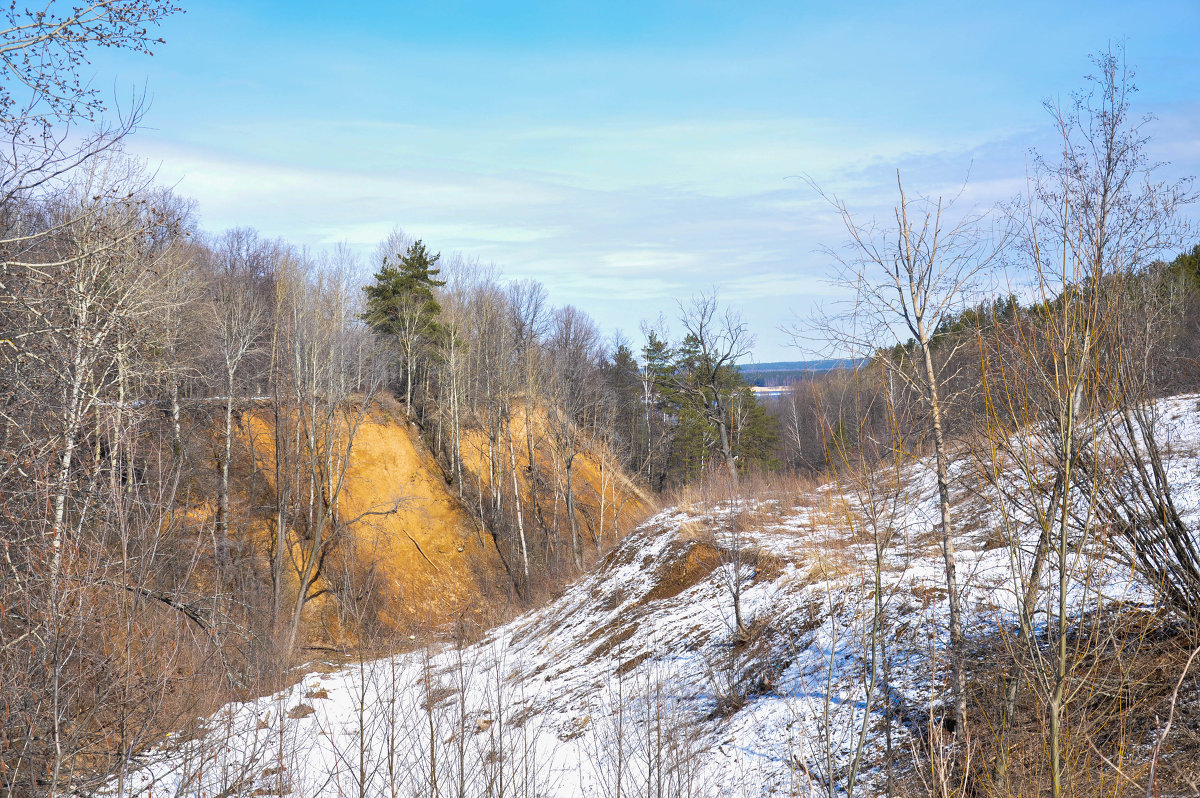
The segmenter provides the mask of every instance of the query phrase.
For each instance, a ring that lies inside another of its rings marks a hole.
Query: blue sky
[[[672,314],[676,301],[716,285],[725,299],[742,307],[758,338],[756,360],[805,357],[778,328],[830,298],[827,247],[845,238],[834,217],[798,175],[807,174],[866,216],[886,212],[898,167],[909,185],[928,194],[955,193],[969,173],[966,201],[983,207],[1020,190],[1030,147],[1051,148],[1053,131],[1042,104],[1082,86],[1089,53],[1122,41],[1138,73],[1138,111],[1155,113],[1153,154],[1169,177],[1200,173],[1200,2],[993,3],[619,2],[234,2],[183,3],[189,12],[169,20],[153,58],[106,52],[94,60],[97,85],[144,86],[154,101],[144,127],[128,144],[182,194],[195,198],[206,230],[246,225],[316,250],[346,241],[365,258],[395,225],[436,248],[496,263],[508,277],[532,277],[546,283],[555,304],[572,303],[593,315],[604,329],[638,337],[638,321]]]

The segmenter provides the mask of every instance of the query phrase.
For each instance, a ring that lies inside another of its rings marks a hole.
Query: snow
[[[597,567],[553,603],[494,630],[476,645],[441,647],[314,673],[275,695],[225,707],[189,739],[169,740],[137,761],[123,785],[127,794],[148,796],[287,795],[302,796],[435,794],[441,795],[602,796],[628,795],[749,796],[824,794],[828,783],[846,789],[860,744],[859,784],[879,780],[885,727],[890,724],[895,748],[906,751],[913,730],[942,710],[933,698],[944,694],[945,566],[933,531],[937,515],[936,484],[928,464],[916,462],[897,475],[902,495],[878,516],[892,537],[879,563],[881,665],[886,664],[891,692],[884,696],[879,669],[868,714],[875,590],[875,548],[863,522],[869,503],[829,484],[789,506],[775,502],[669,508],[646,521]],[[1012,629],[1017,602],[1012,558],[1029,558],[1030,540],[1019,551],[996,543],[1000,503],[963,464],[955,463],[955,511],[964,526],[956,540],[968,635],[980,640]],[[1200,517],[1200,418],[1197,396],[1180,396],[1159,403],[1176,502],[1189,521]],[[1152,595],[1127,568],[1104,560],[1098,580],[1071,593],[1073,608],[1098,598],[1151,603]],[[748,640],[737,641],[730,587],[740,577]],[[718,559],[690,575],[687,566],[707,552]],[[738,516],[747,523],[744,532],[731,531]]]

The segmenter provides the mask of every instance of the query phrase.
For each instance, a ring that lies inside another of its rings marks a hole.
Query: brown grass
[[[1114,609],[1104,621],[1105,639],[1077,662],[1079,691],[1069,707],[1065,757],[1071,796],[1145,796],[1151,746],[1170,709],[1170,699],[1189,653],[1197,643],[1194,635],[1140,609]],[[971,776],[980,795],[1013,796],[1040,796],[1049,788],[1046,709],[1042,697],[1028,676],[1021,684],[1013,726],[1003,741],[1009,762],[1007,778],[999,781],[994,767],[1002,740],[998,726],[1006,681],[1021,667],[1008,642],[999,638],[974,650],[971,672],[972,703],[970,724],[979,753]],[[1200,787],[1200,673],[1189,673],[1181,688],[1173,728],[1160,757],[1154,795],[1197,795]]]
[[[721,552],[714,546],[704,541],[683,541],[672,543],[655,575],[654,586],[645,596],[643,602],[647,603],[672,598],[706,579],[722,562]]]

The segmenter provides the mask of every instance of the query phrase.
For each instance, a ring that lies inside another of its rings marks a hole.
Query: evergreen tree
[[[1200,243],[1177,256],[1169,265],[1171,272],[1181,278],[1191,290],[1200,290]]]
[[[632,351],[624,341],[620,341],[608,360],[601,368],[613,397],[614,431],[617,437],[618,450],[622,452],[624,466],[634,472],[644,460],[642,454],[645,450],[644,432],[641,423],[641,403],[642,393],[638,363]]]
[[[734,458],[740,470],[751,464],[771,468],[777,466],[777,422],[756,399],[735,365],[715,364],[693,336],[686,336],[675,349],[655,331],[650,329],[642,352],[643,366],[642,370],[644,422],[641,433],[648,442],[646,472],[652,485],[660,489],[668,482],[682,482],[700,477],[712,464],[723,459],[720,429],[715,413],[722,412]]]
[[[778,421],[758,400],[738,371],[735,376],[741,383],[735,390],[733,402],[733,446],[736,457],[743,470],[752,465],[768,470],[774,470],[780,467]]]
[[[441,254],[431,254],[421,240],[417,240],[397,259],[384,258],[380,271],[374,275],[374,282],[364,288],[367,298],[366,312],[363,317],[376,333],[394,339],[403,373],[406,411],[411,418],[414,387],[423,357],[444,332],[439,320],[441,309],[433,290],[446,284],[436,278],[441,269],[435,268]]]
[[[643,365],[640,376],[642,392],[642,407],[646,445],[644,462],[637,469],[644,472],[650,484],[660,491],[664,486],[668,477],[672,434],[670,421],[675,415],[676,402],[671,387],[671,378],[674,372],[674,353],[668,342],[651,329],[647,331],[647,341],[642,350]]]

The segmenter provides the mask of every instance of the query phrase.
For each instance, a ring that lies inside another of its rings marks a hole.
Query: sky
[[[836,216],[811,184],[843,199],[860,219],[887,216],[899,168],[909,189],[931,196],[960,194],[959,206],[984,209],[1021,191],[1032,150],[1052,151],[1054,130],[1044,102],[1066,102],[1091,70],[1088,54],[1122,44],[1136,72],[1135,112],[1153,114],[1151,154],[1169,180],[1200,173],[1200,1],[1174,2],[773,2],[697,0],[355,2],[180,0],[187,12],[168,19],[152,57],[106,50],[93,58],[94,84],[122,95],[144,90],[152,103],[142,127],[126,144],[180,194],[194,199],[202,228],[210,232],[243,225],[315,252],[346,243],[366,261],[394,227],[434,248],[495,264],[506,278],[540,280],[555,304],[572,304],[592,315],[607,334],[619,331],[640,348],[640,322],[673,317],[692,295],[713,290],[742,312],[757,340],[753,359],[761,362],[812,358],[814,350],[795,347],[785,328],[838,301],[829,252],[847,238]]]

